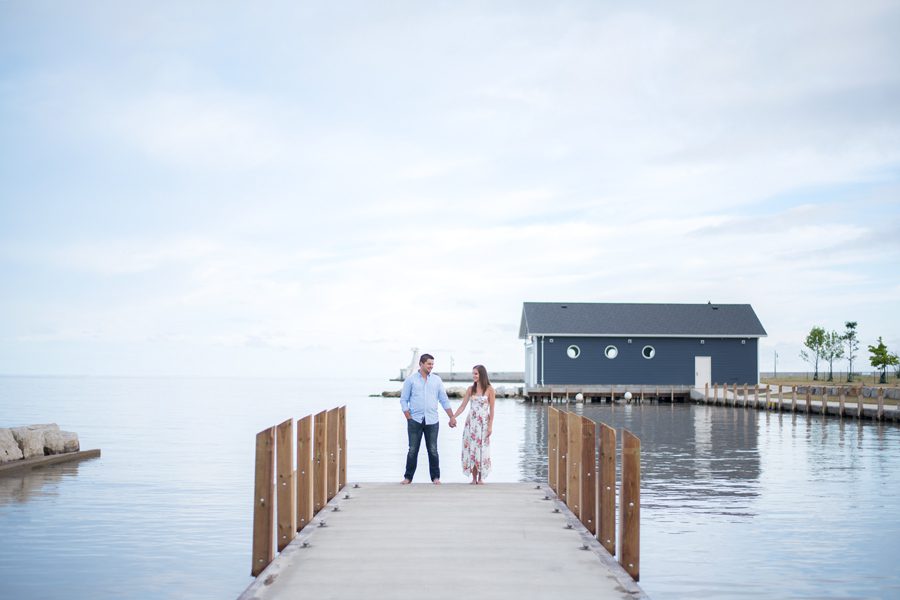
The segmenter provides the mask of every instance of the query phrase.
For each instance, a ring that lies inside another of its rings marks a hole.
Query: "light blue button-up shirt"
[[[401,407],[404,412],[409,411],[412,419],[421,423],[424,418],[426,426],[439,422],[437,406],[438,401],[445,410],[450,409],[450,403],[442,381],[434,372],[428,376],[427,381],[418,370],[405,379],[402,390],[400,400]]]

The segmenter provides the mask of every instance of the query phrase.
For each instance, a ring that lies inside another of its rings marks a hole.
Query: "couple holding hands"
[[[463,471],[472,477],[471,484],[481,484],[491,470],[490,441],[494,416],[495,394],[484,365],[476,365],[473,369],[473,384],[467,389],[463,402],[454,413],[451,407],[442,379],[432,372],[434,365],[434,356],[424,353],[419,360],[419,369],[408,376],[404,382],[400,400],[401,407],[407,420],[409,447],[403,484],[411,483],[416,470],[420,445],[424,434],[429,463],[430,476],[433,484],[440,484],[440,471],[437,444],[439,424],[437,405],[441,405],[448,415],[450,427],[456,427],[456,418],[471,404],[464,426],[461,457]]]

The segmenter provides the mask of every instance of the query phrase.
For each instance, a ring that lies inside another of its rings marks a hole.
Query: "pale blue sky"
[[[348,371],[368,376],[396,375],[414,346],[437,354],[439,371],[483,362],[491,369],[522,369],[523,354],[517,331],[523,301],[707,302],[752,304],[770,335],[761,344],[761,367],[770,369],[775,348],[782,369],[800,369],[801,340],[813,324],[841,330],[845,320],[858,320],[864,346],[879,337],[900,350],[900,2],[773,2],[343,3],[339,6],[284,2],[0,2],[0,374],[333,376]]]

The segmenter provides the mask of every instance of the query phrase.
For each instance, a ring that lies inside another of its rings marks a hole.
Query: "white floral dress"
[[[464,473],[472,475],[473,470],[477,470],[479,476],[483,478],[487,476],[491,470],[490,439],[487,435],[490,422],[490,404],[487,395],[471,395],[469,403],[469,409],[464,428],[461,458]]]

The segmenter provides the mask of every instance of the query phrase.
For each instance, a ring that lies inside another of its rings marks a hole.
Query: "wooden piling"
[[[864,415],[863,400],[863,395],[862,386],[859,386],[857,393],[857,418],[862,419]]]
[[[842,385],[839,390],[840,395],[839,396],[839,415],[842,419],[845,415],[845,402],[846,398],[845,389]]]
[[[339,465],[338,490],[342,489],[346,484],[347,458],[347,442],[346,419],[346,405],[339,408]]]
[[[274,475],[275,427],[271,427],[258,433],[256,437],[256,447],[253,526],[252,559],[251,575],[255,577],[274,559],[275,553],[273,534],[275,518],[275,490]]]
[[[338,408],[333,408],[328,411],[327,418],[326,441],[327,451],[327,473],[326,477],[327,501],[329,501],[337,495],[338,487],[339,465],[338,457],[339,447],[338,437],[339,429],[339,412]]]
[[[876,419],[880,421],[884,419],[884,398],[885,392],[884,388],[879,388],[877,398],[877,406]]]
[[[277,525],[277,548],[280,553],[292,540],[296,534],[297,524],[295,499],[296,495],[295,479],[293,467],[294,455],[294,438],[293,419],[289,419],[276,426],[276,497]]]
[[[821,414],[826,417],[828,413],[828,396],[827,389],[823,388],[822,392],[821,407]]]
[[[612,556],[616,555],[616,480],[616,430],[601,422],[600,429],[599,497],[599,541]]]
[[[704,401],[707,405],[709,402],[709,383],[707,382],[705,383],[704,384]]]
[[[577,518],[581,519],[581,462],[582,458],[581,447],[582,436],[581,427],[581,417],[573,412],[568,412],[567,417],[568,454],[567,465],[567,475],[568,479],[567,486],[567,506]]]
[[[718,385],[717,383],[713,385],[714,389],[714,400],[713,404],[717,406],[718,404]]]
[[[748,396],[748,384],[745,383],[743,386],[743,400],[742,404],[743,408],[747,408]]]
[[[796,412],[797,404],[796,386],[791,386],[791,412],[794,413]]]
[[[807,386],[805,396],[805,400],[806,410],[807,414],[811,413],[811,391],[809,386]]]
[[[558,451],[557,474],[557,483],[559,488],[557,491],[558,498],[568,505],[567,490],[567,464],[568,440],[567,413],[560,411],[558,422]]]
[[[555,493],[559,494],[557,479],[558,445],[558,430],[559,412],[556,408],[549,406],[547,411],[548,421],[548,485]]]
[[[765,399],[766,409],[769,410],[770,406],[770,388],[767,384],[765,391]]]
[[[298,531],[308,525],[314,515],[313,510],[313,461],[312,435],[313,425],[312,416],[308,415],[297,421],[297,525]]]
[[[639,560],[640,548],[640,439],[628,430],[623,430],[622,465],[622,480],[620,492],[620,519],[619,562],[635,581],[639,581],[640,564]]]
[[[328,411],[322,411],[314,416],[314,447],[313,486],[314,514],[319,512],[325,505],[327,500],[327,431]]]
[[[780,413],[782,409],[783,397],[783,387],[782,385],[778,385],[778,395],[777,397],[778,401],[778,405],[777,409]]]
[[[581,474],[580,478],[581,486],[581,522],[594,536],[597,532],[596,515],[597,464],[596,455],[596,423],[587,417],[581,417]]]

